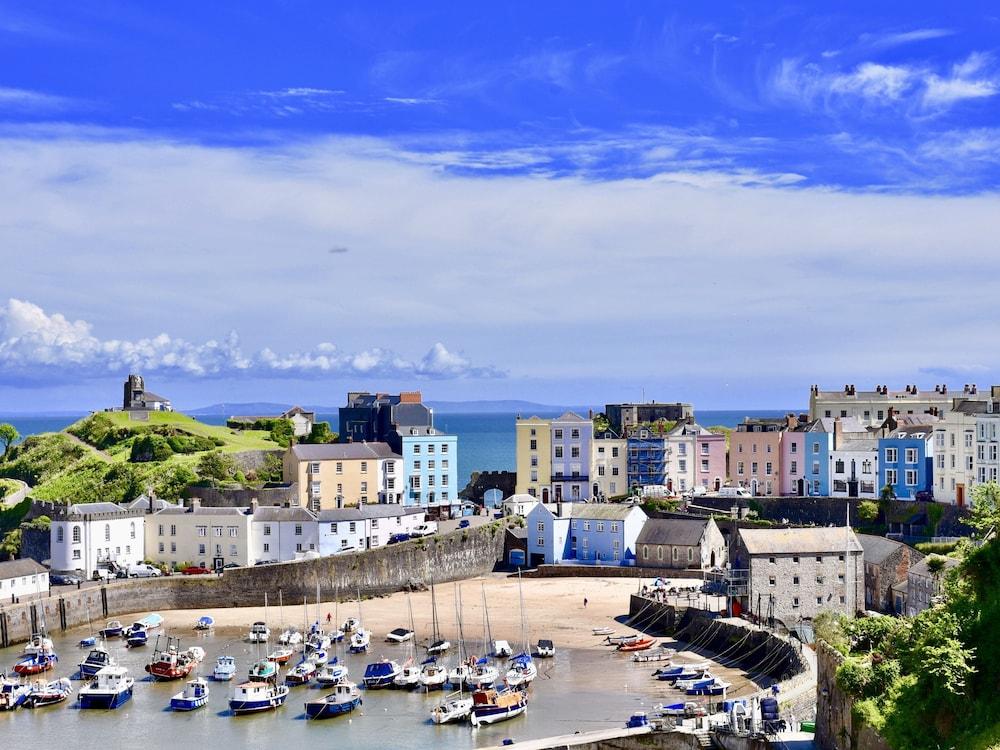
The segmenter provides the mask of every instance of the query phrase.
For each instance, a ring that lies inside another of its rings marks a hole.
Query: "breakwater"
[[[502,555],[504,531],[499,523],[478,527],[353,554],[227,570],[223,576],[177,576],[116,582],[98,587],[58,590],[54,595],[33,601],[0,605],[0,648],[25,641],[44,624],[50,630],[63,630],[138,611],[261,606],[266,591],[275,600],[280,592],[286,601],[316,598],[317,590],[324,601],[394,593],[427,585],[432,580],[437,583],[460,580],[491,572]]]

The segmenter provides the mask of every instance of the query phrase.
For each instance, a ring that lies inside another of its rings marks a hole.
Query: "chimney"
[[[188,501],[188,506],[189,510],[193,511],[199,509],[201,506],[201,499],[197,497],[191,497]]]
[[[834,450],[838,449],[839,445],[842,440],[843,431],[843,427],[840,416],[834,419],[833,446]]]
[[[786,415],[786,426],[788,429],[792,429],[798,425],[798,419],[795,414],[790,413]]]
[[[258,499],[255,497],[253,497],[250,502],[250,507],[251,515],[256,514],[258,507]]]

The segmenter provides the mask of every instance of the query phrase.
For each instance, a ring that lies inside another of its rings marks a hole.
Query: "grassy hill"
[[[71,425],[61,433],[48,433],[32,436],[11,450],[6,460],[0,460],[0,476],[20,479],[32,486],[32,496],[41,499],[70,502],[121,501],[130,500],[150,487],[161,497],[175,499],[188,484],[229,480],[243,482],[278,478],[281,465],[272,460],[259,475],[245,476],[227,455],[248,451],[276,451],[282,448],[277,439],[265,431],[236,431],[226,427],[209,425],[177,412],[144,412],[139,419],[127,412],[102,412],[93,414]],[[220,454],[222,459],[214,462],[210,475],[204,457]]]

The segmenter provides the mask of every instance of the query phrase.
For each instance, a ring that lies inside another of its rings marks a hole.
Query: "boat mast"
[[[455,586],[456,593],[455,600],[455,609],[459,635],[458,644],[458,669],[462,670],[464,662],[464,635],[462,619],[461,594],[461,588],[456,581]],[[463,693],[465,679],[459,679],[459,694]],[[462,674],[460,670],[459,674]]]
[[[409,592],[407,592],[407,601],[411,636],[409,645],[410,657],[411,662],[415,661],[416,655],[416,636],[414,619],[411,600]]]
[[[484,616],[484,635],[485,639],[484,646],[484,656],[488,656],[492,655],[492,636],[485,591],[485,586],[483,583],[482,588],[482,596]]]
[[[519,600],[521,615],[521,631],[522,653],[528,653],[529,651],[527,628],[527,622],[525,614],[521,572],[519,567],[518,572]]]
[[[432,646],[442,639],[440,638],[438,618],[434,583],[432,577],[431,582],[432,614],[432,639],[431,644]]]

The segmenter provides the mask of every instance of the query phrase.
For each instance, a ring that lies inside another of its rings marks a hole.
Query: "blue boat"
[[[235,716],[272,710],[284,704],[290,692],[288,686],[266,682],[247,682],[240,685],[235,689],[233,697],[229,701],[230,709]]]
[[[140,647],[146,645],[148,638],[147,630],[143,627],[138,627],[138,624],[137,624],[129,628],[126,638],[126,643],[129,648]]]
[[[82,679],[88,679],[93,677],[101,669],[112,664],[112,659],[107,649],[102,645],[92,649],[86,658],[78,666],[80,674]]]
[[[662,670],[658,670],[655,674],[658,680],[673,682],[680,680],[691,680],[700,677],[705,671],[703,667],[695,668],[684,666],[680,666]]]
[[[305,702],[305,709],[307,717],[311,719],[318,719],[327,718],[351,712],[363,704],[360,692],[355,684],[351,682],[343,682],[334,686],[334,692],[328,694],[322,698]]]
[[[89,684],[80,689],[78,696],[81,709],[103,709],[108,710],[115,709],[126,703],[132,698],[134,681],[125,667],[113,665],[100,669]]]
[[[170,708],[175,711],[191,711],[202,707],[207,704],[209,693],[209,689],[206,681],[201,678],[197,678],[188,682],[183,691],[173,696],[170,701]]]
[[[98,632],[103,638],[118,637],[122,635],[124,629],[121,622],[117,620],[110,620],[105,627]]]
[[[83,648],[91,648],[96,645],[97,639],[95,636],[92,636],[81,639],[78,643],[78,647]]]
[[[710,680],[701,680],[695,682],[687,688],[686,694],[691,695],[705,695],[709,696],[722,695],[731,685],[721,681],[716,678]]]
[[[18,680],[11,680],[0,674],[0,711],[9,711],[17,708],[24,704],[30,692],[30,688],[24,685]]]
[[[402,669],[396,662],[389,660],[384,660],[367,665],[364,675],[363,682],[366,688],[371,689],[387,688],[392,686],[394,679],[401,673]]]

